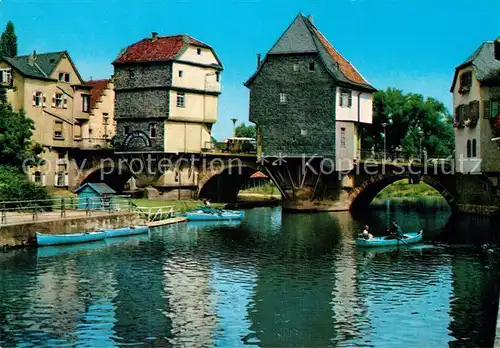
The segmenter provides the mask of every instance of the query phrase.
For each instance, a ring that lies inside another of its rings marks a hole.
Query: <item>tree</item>
[[[384,128],[381,124],[386,123],[386,148],[388,152],[401,146],[405,152],[415,155],[420,152],[420,142],[430,156],[447,156],[452,154],[455,144],[452,117],[442,103],[433,98],[425,98],[420,94],[409,93],[405,94],[400,90],[392,88],[382,91],[375,92],[373,103],[373,124],[363,126],[361,132],[363,149],[370,149],[374,146],[377,151],[383,151],[383,141]]]
[[[16,36],[13,23],[10,20],[7,24],[5,29],[0,38],[0,57],[13,57],[17,56],[17,36]]]
[[[33,120],[27,117],[24,111],[15,112],[10,104],[4,102],[0,104],[0,165],[9,165],[21,169],[26,159],[34,159],[33,163],[38,160],[37,155],[41,154],[41,147],[32,143],[31,139],[34,129],[34,124]]]
[[[235,136],[238,137],[256,138],[256,127],[252,125],[245,125],[245,123],[242,123],[242,124],[235,128]]]

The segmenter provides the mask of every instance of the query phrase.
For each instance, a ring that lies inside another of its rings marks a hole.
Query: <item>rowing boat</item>
[[[106,234],[106,238],[120,237],[140,234],[148,232],[148,226],[130,226],[132,227],[128,227],[113,229],[105,229],[104,231]]]
[[[230,210],[221,210],[209,208],[200,209],[200,208],[194,211],[186,213],[185,215],[188,221],[208,221],[239,220],[243,219],[245,213],[241,210],[236,211]]]
[[[392,246],[396,246],[400,245],[417,243],[422,241],[423,234],[423,230],[419,231],[421,232],[407,233],[403,234],[403,239],[397,239],[391,235],[387,236],[375,237],[371,239],[367,239],[359,238],[356,239],[356,245],[362,247],[371,247]]]
[[[41,246],[52,245],[71,244],[88,242],[102,240],[106,237],[106,233],[103,231],[99,231],[97,232],[91,232],[68,234],[43,234],[36,231],[36,236],[37,244]]]

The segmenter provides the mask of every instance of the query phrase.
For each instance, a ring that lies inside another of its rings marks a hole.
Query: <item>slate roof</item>
[[[299,13],[295,19],[285,31],[267,54],[261,65],[262,66],[269,55],[306,54],[318,54],[328,71],[336,80],[345,84],[363,88],[370,91],[375,91],[375,88],[369,84],[350,62],[341,55],[328,41],[313,24],[310,19]],[[257,71],[244,85],[250,84],[257,74],[260,68]]]
[[[185,34],[184,35],[164,36],[157,37],[156,39],[150,38],[146,38],[129,46],[122,51],[113,63],[114,64],[153,62],[164,62],[178,58],[188,47],[190,45],[192,45],[209,49],[213,52],[218,62],[220,67],[222,67],[221,63],[210,46]]]
[[[100,100],[102,95],[104,91],[107,87],[111,80],[109,79],[103,79],[101,80],[95,80],[87,81],[86,84],[92,88],[90,92],[91,94],[90,109],[92,109],[96,107],[96,103]]]
[[[455,73],[450,92],[453,92],[455,84],[457,80],[458,71],[468,66],[473,66],[474,70],[475,70],[478,81],[483,82],[488,82],[492,78],[494,78],[498,76],[500,72],[500,61],[495,59],[494,52],[494,41],[487,41],[482,44],[479,48],[475,50],[473,54],[469,57],[461,64],[457,67]]]
[[[106,184],[104,183],[84,183],[84,184],[77,188],[74,192],[74,193],[78,193],[79,192],[87,186],[91,188],[96,192],[102,195],[103,194],[116,194],[116,191],[114,190]]]
[[[2,59],[12,66],[12,67],[20,72],[23,76],[41,79],[47,79],[54,80],[49,76],[52,74],[62,58],[66,55],[68,58],[80,80],[82,80],[67,51],[60,51],[62,52],[57,52],[37,54],[33,64],[30,64],[30,55],[26,55],[13,57],[3,57]]]

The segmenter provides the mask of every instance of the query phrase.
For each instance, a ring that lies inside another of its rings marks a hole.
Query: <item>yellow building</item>
[[[211,128],[217,119],[218,97],[221,89],[220,78],[222,64],[211,47],[186,35],[160,37],[154,32],[150,38],[146,38],[125,48],[113,63],[115,70],[114,78],[116,98],[115,106],[116,110],[118,151],[125,152],[199,153],[211,144]]]
[[[5,57],[0,60],[0,83],[7,87],[7,100],[15,110],[23,109],[34,122],[35,128],[32,140],[43,146],[44,150],[41,156],[45,161],[43,165],[31,168],[29,174],[32,180],[45,186],[68,187],[73,185],[76,174],[70,167],[72,150],[90,147],[89,141],[91,128],[97,138],[105,139],[103,130],[102,118],[105,112],[110,119],[111,129],[105,133],[110,137],[114,134],[113,125],[113,95],[112,90],[103,94],[99,99],[110,99],[92,103],[92,86],[85,83],[71,59],[67,51],[52,53],[38,54],[34,52],[29,55],[13,57]],[[93,118],[101,118],[99,126],[95,126]]]

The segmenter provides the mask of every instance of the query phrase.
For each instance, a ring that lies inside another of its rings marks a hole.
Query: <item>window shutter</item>
[[[351,107],[352,105],[352,93],[350,90],[348,100],[348,107]]]
[[[461,108],[457,107],[455,108],[454,121],[456,123],[460,122],[459,121],[459,115],[460,109]]]
[[[45,173],[42,173],[41,176],[41,182],[42,186],[45,186],[46,184],[46,179],[45,181],[46,177],[45,179]]]
[[[36,106],[36,92],[33,92],[33,96],[32,103],[33,106]]]
[[[43,102],[42,106],[45,108],[47,106],[46,101],[47,99],[45,94],[43,94]]]
[[[64,186],[69,186],[69,176],[67,172],[65,175],[64,173]]]
[[[484,101],[483,104],[483,118],[487,119],[491,118],[491,102],[489,101]]]
[[[67,109],[68,107],[68,100],[66,96],[64,96],[63,103],[63,108]]]
[[[52,103],[52,107],[56,107],[56,98],[55,94],[53,94]]]
[[[31,181],[34,182],[35,182],[35,174],[32,174],[31,177]]]

